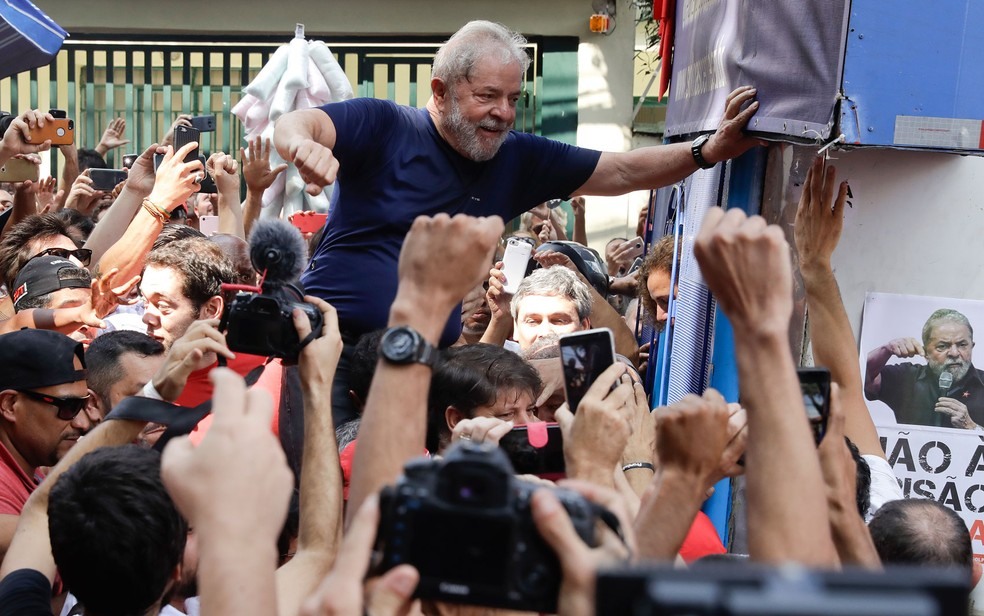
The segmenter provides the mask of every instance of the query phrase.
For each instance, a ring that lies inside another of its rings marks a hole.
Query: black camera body
[[[227,305],[218,328],[225,332],[227,345],[231,351],[256,355],[281,358],[284,365],[293,365],[297,363],[302,346],[293,321],[292,312],[294,308],[299,308],[307,314],[313,331],[320,333],[323,326],[322,314],[312,305],[303,301],[301,292],[290,285],[276,289],[274,293],[257,293],[239,292]]]
[[[379,574],[401,564],[411,564],[421,573],[415,596],[425,599],[543,613],[555,613],[562,574],[557,556],[538,534],[531,513],[531,495],[542,487],[516,478],[509,460],[500,448],[461,440],[442,460],[420,459],[408,463],[399,482],[382,490],[380,505],[381,512],[373,571]],[[599,509],[577,493],[558,488],[553,491],[567,511],[581,539],[593,546]]]

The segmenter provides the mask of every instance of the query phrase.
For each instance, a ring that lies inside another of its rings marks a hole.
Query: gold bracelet
[[[141,204],[144,210],[163,225],[167,223],[170,217],[167,215],[151,201],[148,199],[144,199]]]

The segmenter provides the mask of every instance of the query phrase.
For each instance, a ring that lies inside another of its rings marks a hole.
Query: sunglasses
[[[76,416],[84,407],[90,395],[82,397],[55,397],[28,390],[14,390],[19,393],[23,394],[30,398],[43,403],[55,406],[57,410],[57,417],[64,421],[72,421]]]
[[[66,259],[70,257],[74,257],[84,266],[88,266],[90,263],[92,254],[92,250],[83,248],[73,250],[69,250],[64,248],[49,248],[39,253],[34,257],[47,255],[51,255]]]

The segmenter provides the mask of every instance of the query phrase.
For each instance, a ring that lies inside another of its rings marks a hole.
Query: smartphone
[[[506,294],[514,294],[517,290],[519,285],[526,276],[528,264],[532,254],[533,248],[530,244],[517,238],[508,238],[503,258],[503,272],[507,278],[503,289]]]
[[[325,213],[319,213],[308,211],[303,212],[296,212],[289,217],[289,222],[299,230],[303,234],[318,232],[325,224],[328,215]]]
[[[98,169],[94,168],[89,170],[89,176],[92,180],[92,185],[93,189],[110,192],[121,182],[125,182],[127,178],[127,174],[124,170],[108,169]]]
[[[627,250],[624,256],[626,260],[639,258],[643,256],[645,244],[643,238],[638,236],[627,241],[631,248]]]
[[[10,158],[0,168],[0,182],[9,182],[38,181],[40,176],[40,166],[29,161],[19,158]]]
[[[798,368],[797,373],[799,378],[802,396],[806,412],[814,437],[815,442],[818,446],[826,433],[829,412],[830,388],[831,379],[829,370],[822,368]]]
[[[565,384],[565,391],[569,409],[574,413],[588,390],[601,373],[614,363],[615,359],[613,334],[609,328],[598,328],[564,335],[559,338],[560,354]]]
[[[139,156],[136,152],[132,154],[127,154],[123,155],[122,160],[122,167],[126,169],[130,169],[133,165]]]
[[[200,142],[200,131],[195,128],[182,125],[175,126],[174,137],[174,152],[187,144],[193,142]],[[195,147],[185,158],[185,162],[194,162],[200,158],[199,148]]]
[[[546,202],[548,209],[554,209],[562,205],[565,202],[561,199],[551,199]]]
[[[219,220],[219,216],[209,215],[199,217],[199,230],[205,235],[209,237],[219,232],[218,226]]]
[[[197,116],[190,118],[191,126],[201,132],[211,132],[215,131],[216,123],[216,115]]]
[[[65,118],[54,118],[56,119],[46,121],[43,127],[38,127],[29,130],[30,140],[31,144],[40,144],[47,140],[51,141],[52,145],[65,145],[74,143],[74,120]]]
[[[58,109],[50,109],[48,113],[54,118],[59,119],[64,119],[68,117],[66,110]]]
[[[536,423],[516,426],[499,440],[499,444],[511,461],[516,474],[530,474],[553,480],[563,478],[566,472],[563,451],[563,439],[561,429],[557,423],[536,422]]]

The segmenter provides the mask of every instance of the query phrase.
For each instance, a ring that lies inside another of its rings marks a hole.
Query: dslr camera
[[[256,355],[281,358],[285,365],[296,365],[301,350],[312,339],[321,335],[323,324],[322,314],[316,307],[303,300],[303,292],[296,281],[307,260],[304,241],[299,232],[288,223],[275,219],[258,221],[250,237],[250,256],[252,264],[261,277],[260,285],[256,287],[244,285],[222,285],[224,291],[236,291],[235,297],[227,303],[218,328],[225,333],[227,346],[233,351]],[[299,308],[307,314],[313,331],[308,340],[300,340],[293,322],[292,314],[293,308]]]
[[[557,556],[541,538],[533,522],[530,503],[533,492],[543,487],[517,479],[505,453],[498,447],[462,441],[450,449],[445,459],[419,459],[409,462],[397,483],[382,490],[380,501],[381,516],[376,541],[373,570],[380,574],[403,563],[413,565],[421,574],[415,596],[425,599],[543,613],[555,613],[562,574]],[[553,491],[565,508],[581,538],[589,545],[595,545],[594,531],[601,509],[575,492],[558,488]]]

